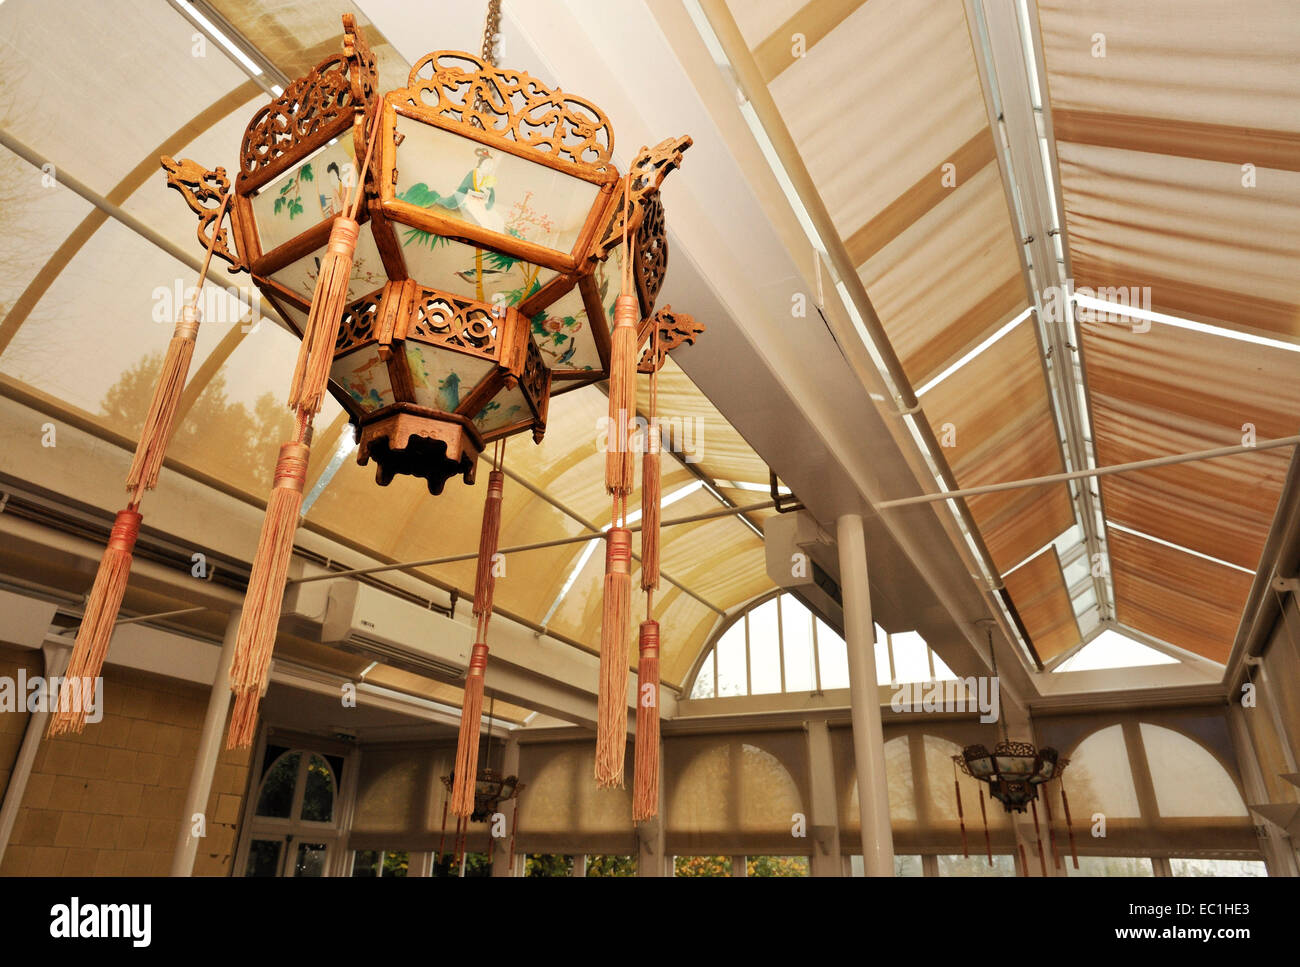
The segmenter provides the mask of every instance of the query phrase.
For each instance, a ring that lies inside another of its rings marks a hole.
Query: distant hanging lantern
[[[379,96],[374,57],[351,16],[345,14],[343,52],[321,63],[255,114],[244,135],[230,213],[234,251],[222,241],[213,250],[237,271],[248,270],[261,293],[304,341],[289,396],[299,422],[282,453],[246,601],[231,681],[238,697],[231,743],[250,744],[259,691],[264,688],[310,448],[311,426],[326,390],[338,400],[357,429],[359,464],[374,461],[380,486],[403,474],[421,477],[435,496],[453,475],[473,484],[478,460],[488,444],[525,431],[542,441],[550,396],[610,377],[611,369],[649,372],[661,366],[666,353],[703,332],[690,316],[655,307],[667,260],[666,226],[658,188],[692,142],[684,136],[639,151],[625,176],[612,164],[613,130],[606,116],[590,102],[494,64],[488,41],[482,57],[451,51],[432,52],[413,65],[405,87]],[[192,161],[163,159],[169,182],[200,217],[200,239],[222,227],[209,184],[225,177]],[[616,314],[632,331],[614,336]],[[624,439],[627,428],[610,427],[612,437]]]
[[[1031,801],[1037,798],[1040,786],[1058,776],[1068,761],[1060,758],[1058,752],[1051,748],[1037,749],[1032,743],[1004,741],[996,744],[991,753],[985,746],[976,744],[965,747],[960,755],[953,757],[964,773],[989,786],[990,796],[1002,803],[1008,812],[1024,812]]]
[[[1008,813],[1032,811],[1042,873],[1046,876],[1046,855],[1042,843],[1037,807],[1040,791],[1046,792],[1046,784],[1055,779],[1060,780],[1069,760],[1050,747],[1037,748],[1033,743],[1009,740],[1004,720],[1002,721],[1003,739],[990,751],[982,744],[967,745],[959,755],[953,755],[956,804],[962,832],[963,854],[968,855],[960,787],[955,772],[958,767],[963,773],[988,786],[989,796],[1001,802]],[[1062,780],[1060,790],[1065,823],[1076,870],[1078,865],[1067,795]],[[1056,842],[1050,799],[1045,793],[1043,800],[1055,864],[1059,867],[1060,858]],[[986,619],[985,624],[993,675],[997,679],[996,655],[992,639],[992,621]],[[982,788],[980,802],[989,862],[993,863]]]

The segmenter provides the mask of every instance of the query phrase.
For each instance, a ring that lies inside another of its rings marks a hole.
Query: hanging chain
[[[497,62],[497,41],[499,37],[501,8],[500,0],[489,0],[487,7],[481,54],[483,61],[495,67],[500,65]]]
[[[488,0],[481,51],[481,58],[485,64],[497,68],[497,51],[500,34],[500,0]],[[474,116],[471,121],[482,130],[488,127],[483,120],[491,109],[487,100],[483,95],[483,82],[480,80],[474,99]]]
[[[991,624],[986,627],[986,634],[988,642],[991,661],[993,678],[1000,692],[1000,682],[997,669],[996,654],[993,643],[992,628]],[[999,717],[1002,728],[1003,740],[1009,743],[1009,736],[1007,728],[1005,716],[999,713]]]

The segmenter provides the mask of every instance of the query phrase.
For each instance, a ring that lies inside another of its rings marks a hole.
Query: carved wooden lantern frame
[[[639,151],[627,176],[612,165],[613,129],[605,115],[587,100],[550,88],[526,73],[495,67],[466,52],[435,51],[413,65],[406,87],[378,96],[375,59],[351,17],[344,15],[343,53],[327,58],[255,114],[245,130],[230,208],[230,234],[218,220],[220,201],[230,185],[224,170],[163,158],[168,180],[200,218],[198,237],[204,245],[217,232],[214,252],[236,271],[248,270],[264,298],[300,337],[306,325],[318,266],[343,199],[356,178],[364,180],[359,238],[328,386],[359,430],[359,463],[375,459],[381,486],[401,472],[424,477],[434,494],[456,473],[472,484],[477,457],[489,442],[521,432],[543,439],[549,397],[608,377],[613,306],[621,285],[625,224],[641,318],[640,343],[658,329],[657,354],[646,346],[641,371],[661,366],[665,353],[703,331],[689,316],[655,308],[667,261],[667,238],[659,187],[692,142],[685,136]],[[359,171],[372,125],[380,124],[370,169]]]

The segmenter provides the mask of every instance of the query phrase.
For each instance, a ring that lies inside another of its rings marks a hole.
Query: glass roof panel
[[[138,432],[148,408],[156,378],[185,295],[197,280],[194,272],[112,219],[101,226],[53,282],[0,356],[0,372],[94,416],[106,429],[132,436]],[[229,320],[237,320],[244,307],[210,285],[204,299],[205,310],[190,371],[194,375],[231,327]],[[182,443],[192,432],[182,424],[175,443]]]
[[[107,194],[178,127],[246,81],[248,76],[176,11],[153,0],[124,0],[110,4],[78,4],[74,16],[53,16],[47,3],[8,3],[0,7],[0,36],[22,40],[6,44],[3,69],[0,73],[7,131],[43,154],[101,194]],[[105,75],[129,79],[129,84],[116,83],[106,92]],[[50,123],[57,118],[75,118],[77,123]]]

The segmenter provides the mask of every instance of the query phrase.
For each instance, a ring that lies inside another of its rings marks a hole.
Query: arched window
[[[340,812],[338,791],[343,764],[341,757],[304,749],[268,744],[265,750],[262,773],[247,821],[242,866],[245,876],[283,876],[314,877],[326,875],[331,854],[339,847]]]
[[[1081,816],[1099,814],[1118,819],[1137,818],[1140,814],[1134,778],[1121,725],[1113,725],[1094,732],[1082,741],[1070,756],[1070,763],[1062,775],[1066,790],[1075,812]]]
[[[1242,817],[1249,815],[1235,780],[1216,757],[1204,745],[1173,729],[1141,721],[1133,733],[1133,722],[1127,726],[1132,734],[1125,736],[1125,725],[1117,724],[1100,729],[1085,738],[1070,755],[1070,764],[1062,776],[1072,805],[1080,815],[1103,814],[1112,819],[1136,819],[1143,816],[1134,775],[1147,774],[1155,800],[1155,811],[1160,819]],[[1145,816],[1149,822],[1158,816]]]
[[[1197,742],[1171,729],[1144,722],[1139,726],[1158,809],[1161,818],[1248,816],[1248,811],[1234,780],[1211,752]]]
[[[813,692],[849,688],[847,652],[844,638],[790,593],[781,592],[761,599],[725,626],[711,648],[707,649],[688,695],[693,699],[785,693]],[[889,635],[877,624],[875,650],[877,685],[951,680],[957,677],[914,630]]]

